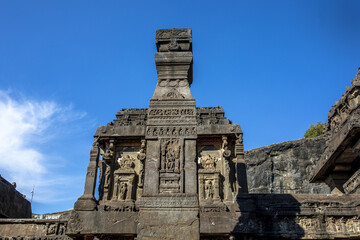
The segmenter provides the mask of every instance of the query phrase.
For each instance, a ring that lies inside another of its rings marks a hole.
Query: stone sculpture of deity
[[[127,183],[123,182],[120,182],[120,185],[118,191],[118,199],[120,200],[124,200],[126,199],[127,191]]]
[[[212,199],[214,195],[214,191],[212,182],[211,180],[207,180],[205,183],[205,198],[208,199]]]

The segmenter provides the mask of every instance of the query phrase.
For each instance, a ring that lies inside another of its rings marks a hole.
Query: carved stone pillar
[[[248,193],[247,175],[246,170],[246,164],[244,158],[244,150],[243,139],[243,135],[242,133],[236,135],[237,138],[235,144],[236,167],[236,175],[238,188],[237,189],[238,193]]]
[[[147,140],[146,151],[147,153],[145,163],[145,170],[143,195],[153,195],[158,193],[159,185],[159,172],[158,170],[160,166],[160,143],[159,141],[151,140]]]
[[[150,236],[155,239],[161,239],[165,235],[170,239],[199,239],[199,208],[197,195],[196,150],[197,126],[195,101],[191,95],[190,86],[192,82],[192,47],[191,29],[166,29],[157,31],[156,40],[158,52],[154,55],[158,77],[158,82],[148,110],[145,138],[147,142],[146,152],[144,185],[143,194],[139,202],[139,212],[138,239],[146,239]]]
[[[233,199],[230,182],[230,169],[229,162],[228,162],[231,155],[231,152],[228,147],[228,141],[227,136],[223,136],[222,139],[223,142],[222,147],[223,168],[223,175],[225,176],[223,186],[224,184],[223,191],[224,197],[224,201],[232,201]]]
[[[75,210],[84,211],[90,211],[95,209],[97,204],[95,198],[94,199],[94,194],[96,183],[97,172],[99,157],[99,148],[97,143],[95,142],[90,152],[90,160],[87,171],[84,190],[84,194],[75,202],[74,208]]]
[[[185,193],[192,194],[194,195],[197,194],[197,185],[196,187],[197,179],[197,173],[196,152],[196,140],[185,140],[185,161],[184,165],[185,173]]]

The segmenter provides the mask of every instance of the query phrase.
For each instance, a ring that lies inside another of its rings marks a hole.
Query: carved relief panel
[[[125,201],[130,201],[135,200],[134,192],[135,180],[135,176],[136,174],[134,169],[135,165],[135,161],[136,153],[133,148],[124,147],[121,152],[117,152],[117,155],[115,163],[114,177],[113,192],[112,200]]]
[[[99,181],[99,198],[100,202],[132,202],[139,198],[142,194],[143,180],[145,153],[145,140],[138,140],[117,141],[115,140],[104,141],[101,146],[102,159],[99,165],[100,170]]]
[[[181,183],[182,174],[181,173],[183,168],[182,165],[182,145],[179,139],[171,139],[173,138],[167,139],[160,139],[160,155],[160,178],[159,193],[177,193],[181,192],[182,188],[180,183]]]
[[[198,173],[199,195],[200,202],[210,202],[231,201],[234,196],[235,188],[233,185],[236,185],[235,178],[235,163],[231,160],[232,152],[231,150],[234,145],[230,145],[226,136],[220,136],[216,138],[206,139],[199,139],[198,144]]]
[[[221,166],[221,155],[220,150],[221,144],[218,140],[214,142],[205,142],[199,143],[198,164],[199,191],[199,201],[205,202],[220,201],[220,193],[222,196],[222,186],[220,178]]]

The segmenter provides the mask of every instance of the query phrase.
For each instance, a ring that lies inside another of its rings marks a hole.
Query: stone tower
[[[139,203],[139,239],[145,239],[153,235],[157,236],[166,235],[170,232],[175,235],[182,235],[187,239],[199,239],[199,227],[198,210],[199,206],[197,194],[197,172],[196,153],[197,125],[195,101],[192,96],[190,89],[192,81],[192,42],[191,29],[173,29],[169,30],[157,30],[156,41],[158,51],[155,55],[155,60],[158,77],[158,82],[147,113],[147,117],[145,137],[146,141],[146,155],[144,191]]]
[[[242,132],[240,126],[232,123],[224,117],[224,110],[220,107],[197,108],[191,93],[193,56],[192,51],[192,29],[164,29],[156,31],[156,43],[158,52],[154,55],[158,78],[157,84],[148,109],[123,109],[116,114],[117,118],[106,126],[99,127],[96,133],[87,174],[84,193],[75,204],[75,209],[71,217],[78,223],[72,230],[70,221],[70,233],[83,235],[93,233],[99,233],[117,236],[137,236],[137,239],[160,239],[165,236],[174,239],[200,239],[200,212],[224,210],[233,203],[238,191],[247,192],[246,182],[237,182],[237,175],[243,164],[243,155]],[[97,178],[97,168],[99,168],[99,199],[95,199],[94,195]],[[245,173],[242,179],[246,179]]]

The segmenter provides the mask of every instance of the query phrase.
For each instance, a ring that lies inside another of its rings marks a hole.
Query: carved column
[[[243,134],[244,133],[239,133],[237,134],[236,135],[235,149],[236,163],[236,168],[237,188],[238,193],[248,193],[247,175],[246,170],[246,164],[244,158]]]
[[[99,150],[98,143],[94,142],[93,146],[90,152],[90,160],[87,171],[84,190],[84,194],[75,202],[74,209],[79,211],[94,210],[96,207],[96,201],[94,197],[95,188],[96,184],[97,170],[99,158]]]

